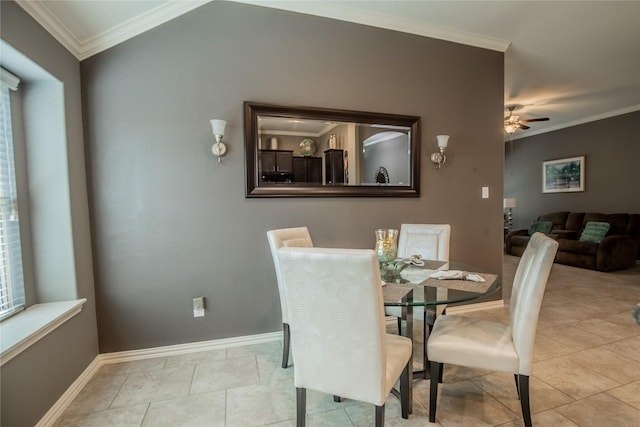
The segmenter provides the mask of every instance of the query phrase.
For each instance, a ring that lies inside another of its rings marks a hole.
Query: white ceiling
[[[524,118],[550,117],[550,121],[532,123],[530,130],[516,132],[514,138],[529,136],[640,109],[640,1],[401,1],[368,1],[364,0],[326,1],[247,0],[240,2],[326,17],[452,41],[493,50],[505,52],[505,105],[519,105],[515,113]],[[204,4],[212,0],[83,0],[65,1],[43,0],[17,0],[19,4],[80,60],[87,58]]]

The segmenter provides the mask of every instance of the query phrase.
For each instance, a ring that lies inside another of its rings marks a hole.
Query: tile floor
[[[549,282],[539,320],[531,387],[531,400],[534,426],[640,426],[640,328],[631,318],[631,306],[640,301],[640,265],[630,273],[606,274],[555,265]],[[292,368],[284,370],[280,367],[281,342],[270,343],[106,365],[96,374],[56,422],[55,427],[154,426],[263,426],[284,427],[295,426],[295,393]],[[522,426],[522,420],[512,375],[460,368],[445,365],[444,384],[440,387],[437,423],[428,423],[429,380],[414,381],[414,410],[408,421],[401,419],[399,401],[391,396],[386,403],[386,426]],[[308,391],[307,426],[373,426],[373,406],[348,400],[334,404],[332,397]],[[466,315],[506,321],[505,309],[472,312]],[[416,360],[420,360],[420,343],[416,343]]]

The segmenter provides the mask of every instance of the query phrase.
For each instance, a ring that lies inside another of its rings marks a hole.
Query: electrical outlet
[[[204,317],[205,315],[205,306],[204,297],[198,297],[193,299],[193,309],[194,317]]]

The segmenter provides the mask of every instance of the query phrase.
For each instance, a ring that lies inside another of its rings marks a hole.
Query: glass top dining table
[[[425,260],[423,266],[404,264],[401,259],[392,263],[401,268],[388,268],[389,263],[383,264],[381,268],[381,277],[384,283],[383,288],[384,305],[402,307],[421,307],[466,302],[492,295],[501,288],[500,276],[483,272],[482,270],[465,263]],[[443,280],[429,277],[435,272],[456,270],[468,274],[466,279]],[[479,282],[470,280],[479,276],[485,281]]]
[[[381,278],[383,282],[384,307],[397,307],[401,309],[400,319],[405,322],[405,330],[397,332],[413,340],[413,312],[415,307],[423,307],[425,314],[422,320],[426,321],[429,311],[435,317],[438,311],[435,306],[473,301],[492,295],[501,289],[501,280],[499,275],[487,273],[480,269],[465,263],[423,260],[424,265],[404,264],[401,259],[388,263],[382,263],[381,268]],[[428,361],[427,354],[423,350],[422,360],[423,370],[412,371],[412,376],[428,379]],[[459,272],[463,277],[459,279],[439,279],[429,277],[436,272]],[[429,328],[424,324],[423,331],[423,338],[425,346],[428,338]],[[484,281],[474,281],[469,279],[478,280],[478,276]],[[390,268],[394,266],[400,268]],[[410,396],[412,391],[410,387]]]

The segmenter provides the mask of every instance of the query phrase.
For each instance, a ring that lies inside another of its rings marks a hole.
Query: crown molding
[[[81,41],[48,9],[45,0],[16,0],[17,3],[71,53],[81,61],[195,9],[214,0],[170,1],[99,34]],[[368,13],[346,6],[314,1],[296,2],[287,2],[268,0],[232,0],[238,3],[242,3],[317,16],[423,36],[503,52],[509,47],[510,42],[503,40],[426,24],[372,12]]]
[[[505,52],[510,45],[510,41],[433,25],[400,18],[391,17],[380,13],[370,12],[363,12],[363,10],[335,4],[330,2],[310,1],[253,0],[231,0],[237,3],[242,3],[323,17],[353,23],[360,24],[443,40],[501,52]]]
[[[529,137],[559,130],[592,122],[617,116],[633,112],[640,110],[640,104],[624,108],[611,111],[587,117],[581,119],[534,131],[525,133],[513,134],[513,138],[505,137],[505,142]]]
[[[80,60],[80,42],[73,35],[66,26],[53,15],[46,6],[45,2],[40,0],[16,0],[16,3],[30,15],[34,19],[71,53]]]
[[[212,1],[207,0],[171,1],[163,4],[145,13],[128,20],[106,31],[84,40],[80,40],[48,9],[44,0],[16,0],[17,4],[21,7],[30,15],[70,52],[79,60],[83,60],[89,57],[134,37],[190,11]]]
[[[108,30],[81,42],[80,55],[79,59],[82,60],[123,42],[193,10],[201,6],[215,0],[192,0],[188,1],[171,1],[126,21]]]

